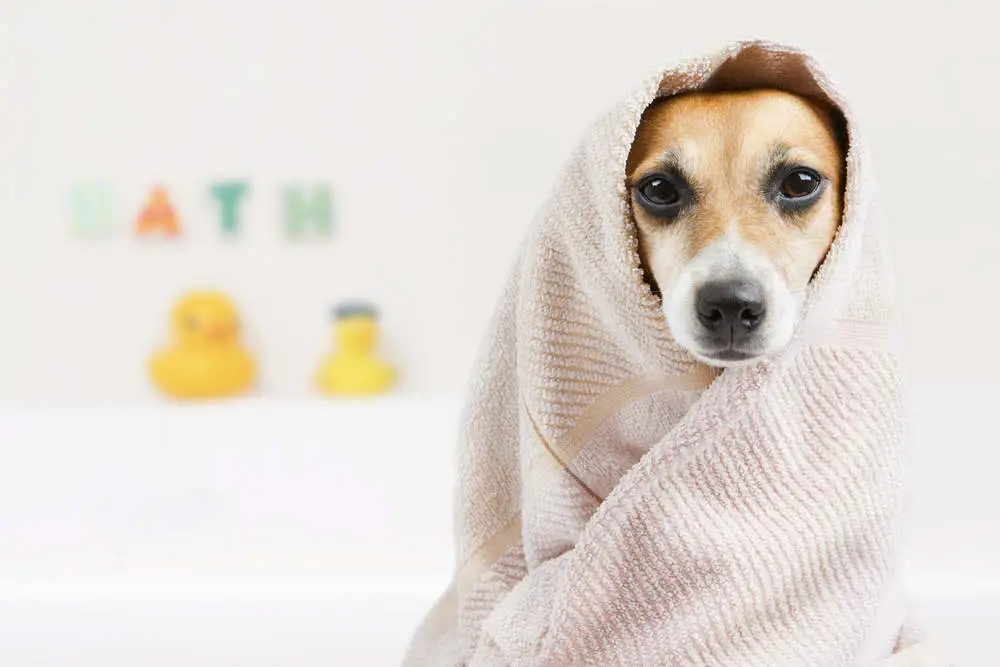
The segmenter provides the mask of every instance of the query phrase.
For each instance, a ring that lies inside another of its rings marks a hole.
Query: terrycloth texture
[[[941,667],[909,626],[895,581],[901,512],[903,404],[895,302],[865,152],[850,110],[812,60],[790,49],[759,42],[734,44],[716,57],[694,60],[661,73],[595,124],[562,173],[523,245],[475,370],[461,435],[456,502],[457,577],[416,634],[405,664],[425,667],[465,665],[578,665],[774,667]],[[836,242],[811,286],[793,344],[771,360],[719,374],[698,362],[672,340],[659,304],[642,279],[624,179],[626,159],[642,113],[655,98],[683,91],[773,87],[828,100],[844,112],[850,133],[844,218]]]

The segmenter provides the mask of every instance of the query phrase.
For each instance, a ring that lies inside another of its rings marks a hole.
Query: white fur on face
[[[757,358],[771,354],[788,344],[793,334],[795,322],[803,301],[803,294],[792,291],[781,273],[763,253],[740,237],[737,222],[732,220],[726,234],[709,244],[687,263],[683,261],[684,245],[677,239],[660,238],[652,249],[651,257],[655,258],[656,266],[651,267],[663,291],[663,310],[675,340],[704,362],[718,366],[731,366],[752,363]],[[763,319],[740,349],[755,356],[744,361],[722,361],[706,356],[710,351],[704,344],[706,333],[697,315],[696,296],[700,288],[708,283],[736,279],[758,283],[763,290],[766,310]]]

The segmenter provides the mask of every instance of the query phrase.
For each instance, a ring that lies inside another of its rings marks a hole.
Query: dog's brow
[[[770,148],[767,167],[769,171],[788,160],[789,153],[791,149],[788,145],[778,142],[773,144]]]
[[[676,148],[670,148],[663,151],[654,161],[652,156],[648,159],[643,161],[628,178],[629,187],[645,176],[657,172],[674,172],[684,176],[684,172],[681,166],[680,153]]]
[[[676,175],[697,198],[700,189],[692,174],[682,165],[681,152],[680,148],[673,148],[669,148],[662,152],[655,163],[654,167],[646,172],[647,174],[655,172],[672,173]]]
[[[694,178],[694,174],[687,169],[683,163],[681,150],[677,148],[671,148],[664,151],[660,156],[656,164],[656,169],[665,172],[672,172],[676,174],[686,181],[690,185],[695,185]]]
[[[781,166],[791,163],[803,163],[811,165],[815,168],[820,161],[819,156],[815,155],[809,148],[802,146],[792,146],[779,142],[775,142],[770,148],[768,152],[766,166],[765,164],[764,174],[771,175]]]
[[[667,171],[667,170],[682,171],[680,155],[679,151],[675,148],[671,148],[664,151],[660,156],[657,162],[657,167],[662,170]]]

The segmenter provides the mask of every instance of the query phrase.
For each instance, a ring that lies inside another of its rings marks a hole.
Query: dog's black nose
[[[707,283],[698,290],[696,297],[696,307],[698,318],[704,327],[724,340],[733,343],[737,343],[759,325],[765,313],[764,292],[759,283],[743,280],[732,280]]]

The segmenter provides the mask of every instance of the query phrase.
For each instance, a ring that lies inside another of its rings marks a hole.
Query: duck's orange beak
[[[231,339],[234,333],[234,327],[227,324],[218,325],[208,328],[205,332],[206,337],[213,342],[224,342]]]

